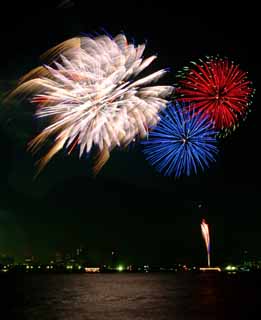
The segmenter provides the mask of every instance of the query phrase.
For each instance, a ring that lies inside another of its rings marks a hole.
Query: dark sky
[[[182,261],[205,263],[205,253],[200,231],[200,218],[205,217],[210,224],[214,263],[220,263],[232,259],[241,259],[243,250],[248,250],[250,256],[261,257],[260,246],[260,158],[259,153],[260,137],[259,120],[260,52],[258,48],[258,20],[234,15],[213,16],[209,15],[193,16],[180,15],[170,7],[170,2],[164,1],[157,5],[133,1],[119,5],[97,3],[85,5],[86,1],[75,1],[69,8],[57,8],[59,1],[50,3],[18,6],[11,2],[6,10],[6,18],[1,20],[0,28],[2,44],[0,66],[1,74],[0,85],[1,93],[11,87],[19,77],[40,63],[39,57],[43,52],[62,41],[85,32],[95,32],[102,26],[114,35],[123,30],[130,39],[134,38],[138,44],[147,40],[147,55],[158,52],[158,60],[150,67],[152,71],[171,66],[172,73],[165,78],[165,83],[173,83],[176,72],[190,61],[209,55],[226,56],[239,63],[242,69],[247,70],[257,90],[249,117],[234,134],[220,143],[220,153],[217,162],[208,170],[197,176],[179,179],[162,177],[151,168],[144,159],[139,146],[127,151],[115,151],[101,173],[94,179],[90,173],[90,162],[84,159],[78,160],[77,152],[69,158],[64,151],[54,158],[37,179],[33,180],[35,169],[34,162],[38,159],[26,151],[26,143],[36,134],[38,125],[33,116],[33,106],[26,103],[9,106],[2,104],[0,116],[0,143],[1,147],[0,170],[0,251],[21,257],[28,253],[44,258],[57,251],[70,251],[82,244],[91,251],[105,253],[115,249],[123,259],[129,262],[152,263],[169,263]],[[12,6],[17,6],[14,13]]]

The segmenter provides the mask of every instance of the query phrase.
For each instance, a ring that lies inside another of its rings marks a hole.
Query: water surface
[[[251,319],[258,316],[260,297],[261,276],[246,274],[227,275],[222,273],[210,274],[193,274],[189,273],[171,274],[124,274],[51,274],[47,275],[31,274],[18,275],[7,274],[1,275],[0,280],[1,290],[3,297],[0,302],[1,312],[5,312],[7,316],[3,319],[36,320],[103,320],[107,319],[114,320],[191,320],[234,319],[239,320]]]

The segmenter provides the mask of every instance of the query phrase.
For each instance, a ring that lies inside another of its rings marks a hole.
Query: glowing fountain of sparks
[[[206,219],[202,219],[201,226],[202,235],[205,242],[207,252],[208,268],[210,268],[210,244],[209,229],[208,225],[205,220]]]

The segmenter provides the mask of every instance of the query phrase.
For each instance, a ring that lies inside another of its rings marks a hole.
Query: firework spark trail
[[[203,119],[200,114],[196,115],[188,110],[184,104],[175,103],[171,105],[161,113],[161,119],[157,126],[152,129],[147,140],[142,141],[144,148],[144,153],[146,158],[158,171],[163,173],[168,176],[174,173],[176,177],[183,175],[190,175],[192,172],[197,173],[197,167],[203,169],[209,166],[209,163],[215,160],[215,155],[218,151],[216,145],[216,132],[213,128],[212,124],[207,117]]]
[[[137,46],[128,43],[124,34],[120,34],[113,38],[103,34],[94,38],[84,37],[70,39],[49,50],[43,57],[52,61],[48,65],[44,65],[33,70],[22,78],[18,87],[13,92],[11,96],[19,95],[32,96],[31,101],[37,104],[36,116],[40,118],[48,118],[50,124],[30,142],[29,147],[33,152],[37,151],[47,139],[55,137],[54,144],[47,154],[39,161],[39,172],[59,150],[65,147],[70,154],[78,144],[80,151],[80,157],[85,153],[89,153],[94,146],[98,146],[99,154],[93,171],[98,172],[108,159],[111,150],[118,146],[127,146],[135,137],[144,138],[147,134],[148,128],[156,124],[160,119],[157,113],[167,106],[167,98],[175,89],[171,86],[161,86],[151,85],[164,75],[168,70],[160,70],[142,78],[134,79],[155,60],[157,56],[151,56],[146,59],[142,58],[145,47],[145,43]]]
[[[205,220],[206,219],[202,219],[201,226],[202,235],[205,242],[207,252],[208,262],[208,267],[210,267],[210,244],[209,229],[208,225]]]
[[[180,101],[189,102],[197,112],[201,112],[203,116],[208,115],[214,123],[217,130],[224,130],[226,133],[237,125],[238,120],[244,118],[247,114],[249,110],[250,100],[255,90],[251,87],[251,83],[247,78],[247,72],[242,71],[238,66],[226,59],[222,59],[218,57],[206,57],[206,60],[200,60],[198,64],[193,62],[191,67],[187,67],[178,75],[179,81],[178,87],[176,92],[178,93],[177,100]]]

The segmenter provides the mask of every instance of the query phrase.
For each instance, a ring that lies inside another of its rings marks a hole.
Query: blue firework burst
[[[217,132],[213,129],[213,125],[209,118],[199,114],[195,114],[188,107],[184,108],[183,104],[176,103],[170,105],[161,113],[161,119],[156,127],[152,128],[147,140],[143,141],[145,157],[156,170],[167,176],[174,175],[177,177],[184,175],[190,176],[193,173],[197,174],[199,168],[203,171],[211,162],[215,160],[215,155],[218,153],[216,137]]]

